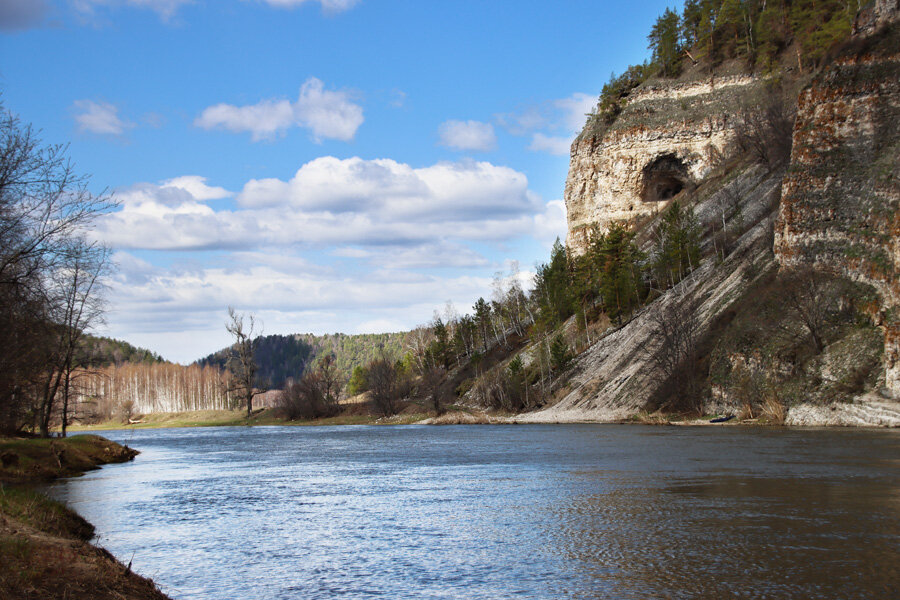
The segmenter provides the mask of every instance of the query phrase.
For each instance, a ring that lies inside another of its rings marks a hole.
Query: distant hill
[[[270,335],[257,338],[256,358],[261,379],[273,388],[280,388],[288,378],[298,378],[322,356],[331,354],[335,356],[337,367],[346,381],[355,366],[366,364],[380,354],[382,347],[388,356],[398,358],[405,354],[412,340],[413,332],[349,335],[340,333],[317,336],[312,334]],[[225,368],[231,348],[225,348],[195,362],[202,366],[210,365]]]
[[[125,363],[144,364],[162,363],[166,361],[158,354],[147,349],[134,346],[127,342],[101,336],[85,335],[79,350],[79,363],[90,368],[95,368],[115,365],[119,366]]]

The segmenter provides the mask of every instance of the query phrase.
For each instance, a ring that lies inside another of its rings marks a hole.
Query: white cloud
[[[164,181],[162,185],[163,189],[167,187],[180,189],[189,193],[194,200],[202,201],[225,198],[233,196],[233,193],[221,187],[212,187],[206,185],[206,178],[201,176],[191,175],[178,177]]]
[[[271,6],[278,8],[293,8],[311,2],[318,2],[322,7],[323,11],[330,13],[335,13],[348,10],[360,2],[358,0],[260,0]]]
[[[405,104],[407,97],[407,93],[399,89],[395,89],[390,92],[390,98],[389,105],[394,108],[403,108]]]
[[[128,6],[148,9],[158,13],[163,20],[168,20],[173,17],[179,8],[183,5],[193,3],[194,0],[71,0],[72,5],[81,13],[87,15],[93,15],[96,11],[96,7],[113,7]]]
[[[571,137],[548,136],[540,132],[533,134],[531,143],[528,147],[528,150],[544,152],[555,155],[568,155],[572,141]]]
[[[372,252],[360,248],[348,247],[343,247],[335,250],[331,253],[332,255],[344,258],[354,258],[352,259],[366,258],[372,256]]]
[[[531,141],[527,149],[557,155],[568,155],[569,147],[576,134],[581,131],[589,114],[596,108],[597,96],[583,93],[574,93],[570,96],[524,107],[515,112],[497,115],[495,121],[515,136],[531,136]]]
[[[581,93],[574,93],[570,97],[561,99],[554,101],[554,106],[562,112],[562,124],[569,132],[578,132],[584,127],[588,114],[592,113],[598,104],[597,95],[592,95]]]
[[[534,131],[540,129],[550,126],[550,118],[547,112],[545,104],[527,107],[518,112],[511,113],[507,113],[496,115],[496,120],[499,125],[514,135],[522,136]]]
[[[253,256],[253,263],[222,266],[157,268],[126,253],[118,253],[119,270],[111,283],[110,333],[136,343],[147,345],[170,359],[189,362],[224,346],[228,341],[224,334],[225,306],[249,307],[265,322],[265,333],[311,332],[315,333],[402,330],[429,320],[434,309],[450,299],[460,306],[469,306],[489,289],[490,279],[486,277],[426,275],[394,270],[372,270],[351,275],[336,270],[305,269],[279,262],[282,257],[273,254]]]
[[[5,30],[10,31],[26,29],[40,25],[44,19],[48,11],[48,6],[45,0],[2,0],[0,3],[0,30]]]
[[[346,159],[321,157],[303,165],[289,182],[278,179],[250,180],[238,196],[239,205],[246,207],[271,207],[285,204],[307,213],[327,212],[331,214],[354,213],[396,223],[404,221],[480,220],[496,216],[526,213],[535,207],[535,199],[529,191],[526,175],[509,168],[476,161],[442,162],[428,167],[418,168],[388,159],[365,160],[357,157]]]
[[[534,226],[533,215],[540,211],[540,202],[529,189],[525,175],[512,169],[484,162],[464,161],[417,168],[388,159],[367,160],[323,157],[304,164],[290,180],[270,179],[248,181],[237,197],[237,209],[215,211],[202,201],[227,194],[225,189],[208,187],[200,176],[180,177],[161,185],[141,184],[117,192],[121,210],[104,216],[98,224],[98,237],[117,248],[170,249],[256,248],[262,245],[413,245],[448,239],[495,241],[528,234]]]
[[[195,126],[207,129],[223,129],[235,132],[250,132],[254,141],[274,138],[294,126],[309,129],[314,140],[318,142],[324,139],[352,140],[364,120],[362,107],[352,102],[350,93],[343,91],[325,91],[323,82],[312,76],[302,85],[296,103],[285,100],[264,100],[254,105],[238,106],[222,103],[206,108],[194,121]]]
[[[544,212],[535,216],[534,237],[541,241],[545,247],[550,248],[557,237],[564,241],[567,233],[567,221],[566,210],[564,202],[560,200],[555,200],[547,203],[545,207]]]
[[[120,136],[128,129],[134,127],[133,123],[121,119],[118,115],[118,107],[112,104],[103,102],[97,102],[90,100],[76,100],[73,107],[79,112],[74,117],[80,131],[102,135]]]
[[[442,123],[439,127],[440,144],[457,150],[488,151],[496,147],[496,136],[492,124],[469,120],[465,122],[461,121],[451,120]]]

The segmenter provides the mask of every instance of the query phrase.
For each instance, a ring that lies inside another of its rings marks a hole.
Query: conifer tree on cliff
[[[648,38],[649,46],[653,53],[653,61],[659,67],[661,76],[671,77],[677,74],[679,61],[680,45],[680,19],[678,13],[667,8],[663,15],[659,17],[654,25]]]

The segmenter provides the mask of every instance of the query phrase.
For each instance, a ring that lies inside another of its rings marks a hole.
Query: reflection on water
[[[143,451],[134,463],[113,465],[55,486],[53,491],[97,526],[99,543],[157,582],[176,599],[279,598],[900,598],[900,436],[899,432],[585,426],[409,427],[241,428],[112,432],[109,436]]]

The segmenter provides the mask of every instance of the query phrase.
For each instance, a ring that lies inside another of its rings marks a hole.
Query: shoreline
[[[94,527],[70,508],[35,489],[60,478],[78,476],[106,464],[128,462],[139,452],[96,435],[78,435],[74,437],[46,439],[0,438],[0,573],[0,597],[30,599],[84,597],[100,600],[128,598],[135,600],[170,600],[152,581],[133,572],[105,549],[89,542],[94,536]]]
[[[651,413],[643,412],[629,415],[621,411],[581,410],[556,410],[552,407],[537,411],[515,414],[495,414],[475,409],[452,408],[437,416],[413,406],[392,418],[366,414],[346,414],[321,419],[292,421],[275,417],[270,409],[257,409],[249,420],[242,411],[185,411],[173,413],[150,413],[131,423],[111,421],[90,425],[70,426],[69,431],[87,433],[111,430],[177,428],[267,426],[313,427],[348,425],[436,425],[555,424],[629,424],[689,427],[703,427],[724,426],[805,428],[809,427],[880,428],[900,428],[900,402],[883,401],[875,402],[839,403],[825,405],[802,404],[787,410],[781,421],[765,415],[742,419],[738,414],[724,422],[711,422],[717,417],[730,416],[727,412],[698,416],[669,413]]]

